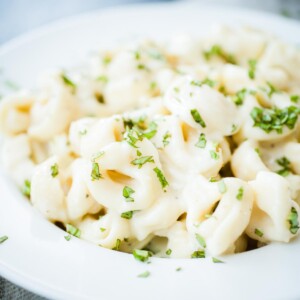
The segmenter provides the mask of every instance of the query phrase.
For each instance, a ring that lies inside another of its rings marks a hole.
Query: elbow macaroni
[[[249,238],[259,246],[273,242],[288,242],[298,235],[300,192],[300,152],[298,116],[300,112],[300,51],[258,31],[246,29],[233,29],[220,27],[213,30],[208,38],[196,39],[183,35],[175,37],[168,44],[145,41],[98,54],[85,69],[46,75],[40,88],[34,92],[22,92],[5,98],[0,105],[0,128],[5,137],[2,152],[3,166],[21,189],[26,185],[26,193],[35,208],[51,221],[76,226],[82,238],[103,247],[126,252],[146,248],[163,257],[198,257],[237,253],[248,250]]]

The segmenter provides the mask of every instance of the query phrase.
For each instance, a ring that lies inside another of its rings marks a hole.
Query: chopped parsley
[[[298,103],[299,99],[300,101],[300,96],[298,95],[291,95],[290,97],[290,101],[296,103]]]
[[[177,272],[183,270],[181,269],[183,268],[180,267],[176,268],[176,270]]]
[[[146,278],[150,276],[150,272],[148,271],[146,271],[142,273],[137,276],[137,277],[142,278]]]
[[[276,163],[283,168],[279,169],[281,170],[276,171],[276,173],[284,177],[288,176],[291,172],[292,174],[291,162],[286,157],[282,157],[278,159],[277,158]]]
[[[147,138],[147,139],[151,139],[157,132],[157,125],[156,123],[152,121],[149,125],[148,129],[146,130],[148,131],[143,132],[143,136]]]
[[[226,193],[227,189],[226,185],[224,181],[225,180],[222,180],[218,182],[218,188],[220,193],[222,194]]]
[[[293,207],[292,207],[287,219],[289,223],[290,227],[289,229],[292,234],[296,234],[299,228],[300,228],[299,226],[298,215],[297,210]]]
[[[165,251],[166,255],[169,255],[167,256],[171,255],[172,251],[173,250],[169,249],[167,251],[166,249],[166,253]]]
[[[218,57],[222,59],[226,62],[231,64],[235,64],[237,63],[236,60],[232,54],[226,53],[220,45],[215,44],[208,50],[203,53],[204,56],[206,60],[210,60],[213,57]]]
[[[96,160],[103,156],[105,152],[103,151],[99,151],[101,152],[94,153],[92,156],[91,160],[92,162],[96,162]]]
[[[255,107],[252,110],[250,114],[254,122],[253,126],[258,127],[268,133],[274,130],[279,134],[281,134],[284,126],[288,127],[290,129],[294,128],[298,118],[298,114],[300,113],[300,109],[294,106],[290,106],[285,108],[281,109],[275,107],[271,109]]]
[[[141,262],[145,262],[148,261],[149,257],[153,256],[152,255],[150,251],[144,250],[134,249],[133,251],[133,255],[135,259],[141,261]]]
[[[205,258],[205,251],[203,250],[196,250],[198,251],[194,251],[191,256],[191,258]]]
[[[108,81],[108,77],[104,75],[102,75],[96,78],[97,81],[100,81],[106,84]]]
[[[212,150],[210,150],[210,155],[212,159],[217,160],[219,159],[219,155],[216,151]]]
[[[253,80],[254,78],[255,80],[255,74],[257,62],[257,60],[251,59],[248,61],[249,69],[248,74],[249,78]]]
[[[199,112],[197,111],[199,110],[194,109],[193,108],[190,112],[195,122],[199,124],[204,128],[206,127],[206,125]]]
[[[62,75],[61,73],[61,77],[65,85],[69,86],[70,87],[75,91],[76,89],[76,84],[68,77],[67,76],[67,75],[63,73]]]
[[[67,233],[68,233],[74,236],[79,238],[81,234],[81,233],[80,229],[77,228],[70,224],[68,224],[67,223],[66,228]]]
[[[208,78],[205,78],[205,79],[201,81],[195,80],[191,81],[191,85],[192,85],[200,87],[204,85],[209,85],[207,86],[214,87],[216,84],[216,82]]]
[[[123,189],[123,197],[125,198],[126,202],[134,202],[134,199],[130,196],[134,193],[136,192],[131,188],[129,186],[125,186]]]
[[[94,162],[92,164],[92,168],[91,177],[92,181],[102,179],[100,178],[104,178],[103,177],[100,172],[98,163]]]
[[[137,152],[136,151],[137,156],[141,156],[142,154],[138,149]]]
[[[213,257],[212,258],[212,262],[215,263],[223,263],[225,262],[217,258]]]
[[[8,238],[7,236],[4,236],[0,237],[0,244],[5,242]]]
[[[156,174],[160,182],[163,189],[167,186],[169,185],[169,184],[161,170],[159,168],[155,167],[153,170]]]
[[[275,93],[278,93],[279,91],[269,82],[267,82],[267,89],[266,91],[269,97],[273,97],[271,96]]]
[[[256,235],[260,237],[263,237],[264,233],[262,231],[257,228],[256,227],[254,231],[255,235]]]
[[[69,235],[65,236],[64,237],[66,241],[70,241],[71,237],[70,233]]]
[[[106,228],[101,227],[100,230],[102,232],[106,231]]]
[[[207,144],[206,138],[204,133],[201,133],[199,137],[199,139],[197,143],[194,145],[199,148],[205,148],[206,146],[206,142]]]
[[[124,137],[125,141],[131,146],[135,148],[137,148],[136,143],[143,140],[143,138],[139,132],[137,130],[133,129],[128,129],[130,130],[126,130]]]
[[[51,166],[51,175],[54,179],[59,173],[59,170],[58,165],[56,162],[55,164]]]
[[[243,105],[246,94],[247,96],[248,90],[244,88],[240,90],[233,96],[232,97],[232,101],[238,106]]]
[[[244,190],[241,186],[238,190],[238,192],[236,196],[236,199],[240,201],[244,198],[243,197]]]
[[[139,169],[140,168],[145,164],[148,163],[154,163],[154,161],[153,156],[142,156],[138,158],[137,158],[130,162],[132,163],[130,164],[137,165]]]
[[[155,90],[157,86],[157,83],[153,81],[153,82],[150,83],[150,90]]]
[[[25,180],[24,183],[24,185],[22,189],[22,194],[29,198],[30,198],[31,192],[31,182],[29,180]]]
[[[198,242],[202,248],[206,248],[206,244],[205,240],[202,236],[197,233],[196,232],[195,236]]]
[[[163,139],[163,141],[162,141],[165,148],[170,142],[170,139],[172,136],[168,131],[164,134]]]
[[[128,220],[132,218],[133,214],[133,211],[126,211],[128,212],[123,212],[121,215],[122,218],[127,219],[128,219]]]
[[[121,240],[119,239],[117,239],[116,242],[115,246],[111,249],[113,250],[118,251],[120,250],[121,243]]]

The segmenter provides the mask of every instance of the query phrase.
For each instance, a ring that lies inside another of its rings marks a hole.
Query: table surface
[[[80,13],[115,5],[125,5],[129,3],[154,2],[160,2],[157,0],[63,0],[26,0],[0,0],[0,45],[13,38],[32,29],[58,19]],[[235,0],[185,0],[188,1],[196,1],[202,3],[230,5],[235,6],[252,8],[272,12],[283,15],[290,18],[295,18],[300,20],[300,0]],[[40,300],[44,298],[33,294],[15,285],[0,277],[0,299]],[[163,2],[170,2],[173,0],[164,0]],[[51,10],[48,9],[51,5]]]

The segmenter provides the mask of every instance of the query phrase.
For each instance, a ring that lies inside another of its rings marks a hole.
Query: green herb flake
[[[220,45],[215,44],[208,50],[203,53],[204,56],[206,60],[210,60],[213,57],[218,57],[225,61],[226,62],[231,64],[235,64],[237,63],[236,60],[232,54],[226,53]]]
[[[169,256],[170,254],[171,256],[172,250],[171,249],[167,249],[165,253],[165,254]]]
[[[104,75],[102,75],[98,77],[97,76],[96,80],[99,81],[103,82],[105,85],[108,81],[108,77]]]
[[[22,194],[29,198],[30,198],[31,192],[31,182],[29,180],[25,180],[24,183],[24,185],[22,189]]]
[[[106,228],[101,227],[100,230],[102,232],[106,231]]]
[[[118,251],[120,250],[121,243],[121,240],[119,239],[117,239],[116,242],[115,246],[111,249],[113,250]]]
[[[126,202],[134,202],[134,199],[130,196],[134,193],[136,192],[131,188],[129,186],[125,186],[123,189],[123,196],[126,200]]]
[[[64,237],[66,241],[70,241],[71,237],[71,235],[66,235],[68,236],[64,236]]]
[[[169,184],[165,177],[163,173],[160,169],[156,167],[156,168],[153,169],[153,170],[156,174],[160,182],[163,189],[167,186],[169,185]]]
[[[136,151],[137,156],[141,156],[142,154],[138,149],[137,152]]]
[[[96,162],[96,160],[103,156],[105,153],[104,151],[99,151],[101,152],[94,153],[92,156],[91,160],[92,162]]]
[[[267,82],[267,93],[270,98],[271,98],[274,93],[278,93],[280,91],[274,87],[270,82]]]
[[[181,266],[180,268],[179,266],[177,269],[176,267],[176,272],[178,272],[182,270]]]
[[[199,139],[197,143],[194,145],[199,148],[205,148],[206,146],[206,142],[207,144],[206,138],[204,133],[201,133],[199,137]]]
[[[157,131],[157,125],[156,123],[152,121],[149,125],[148,129],[146,129],[148,130],[142,133],[143,137],[147,137],[145,138],[150,139],[156,135]]]
[[[222,180],[218,182],[218,188],[220,193],[222,194],[226,193],[227,189],[226,185],[224,181],[225,180]]]
[[[248,74],[249,78],[253,80],[254,78],[255,80],[255,74],[257,62],[257,60],[251,59],[248,62],[249,67]]]
[[[258,237],[263,237],[264,233],[260,230],[257,228],[255,228],[255,232],[254,230],[255,235],[260,236]]]
[[[219,159],[219,155],[216,151],[212,150],[210,150],[210,155],[212,159],[217,160]]]
[[[290,130],[294,129],[296,123],[300,112],[300,109],[294,106],[290,106],[282,109],[276,108],[277,107],[271,109],[255,107],[252,110],[250,114],[254,122],[253,126],[258,127],[267,133],[269,133],[274,130],[280,135],[283,131],[283,127],[285,126],[289,128]]]
[[[172,136],[168,131],[164,134],[163,139],[163,141],[162,141],[165,148],[170,142],[170,139]]]
[[[206,126],[206,124],[202,118],[199,112],[197,111],[199,110],[194,109],[193,108],[190,112],[195,122],[201,125],[201,127],[205,128]]]
[[[80,229],[77,228],[70,224],[67,224],[66,227],[67,234],[68,232],[69,234],[79,238],[81,234],[81,233]]]
[[[100,172],[98,163],[94,162],[92,164],[92,168],[91,177],[92,181],[102,179],[100,178],[104,178],[103,177]]]
[[[282,157],[278,159],[277,158],[276,163],[283,168],[279,169],[281,170],[276,171],[276,173],[284,177],[288,176],[291,172],[292,174],[291,162],[286,157]]]
[[[217,258],[213,257],[212,258],[212,262],[215,263],[223,263],[225,262]]]
[[[150,251],[144,250],[134,249],[133,251],[133,255],[135,259],[139,261],[144,262],[148,261],[149,257],[153,256],[152,255]]]
[[[244,101],[245,98],[248,92],[247,89],[243,88],[243,89],[238,91],[233,97],[232,95],[232,100],[235,104],[235,105],[239,106],[243,105]]]
[[[123,212],[121,215],[122,218],[127,219],[128,219],[128,220],[132,218],[133,214],[133,211],[126,211],[128,212]]]
[[[194,251],[191,256],[191,258],[205,258],[205,251],[203,250],[196,250],[198,251]]]
[[[216,84],[216,82],[208,78],[203,79],[205,80],[200,81],[196,80],[192,80],[191,83],[191,85],[198,86],[198,87],[202,87],[204,85],[209,85],[207,86],[214,87]]]
[[[63,73],[62,75],[61,73],[61,77],[65,85],[69,86],[70,87],[74,90],[76,89],[76,84],[68,77],[67,76],[67,75]]]
[[[300,101],[300,96],[298,95],[291,95],[290,97],[290,101],[296,103],[298,103],[299,99]]]
[[[139,169],[140,168],[145,164],[148,163],[154,163],[154,161],[153,156],[144,156],[137,158],[130,162],[132,163],[130,164],[137,165]]]
[[[8,237],[7,236],[4,236],[0,237],[0,244],[4,243],[7,239],[8,241]]]
[[[150,83],[150,90],[155,90],[157,87],[157,83],[153,81],[153,82]]]
[[[197,233],[195,235],[196,239],[202,248],[206,248],[206,244],[205,240],[202,236]]]
[[[287,219],[289,223],[290,226],[289,229],[292,234],[296,234],[298,231],[299,227],[298,214],[297,210],[293,207],[292,207]]]
[[[146,271],[142,273],[137,276],[139,278],[146,278],[150,276],[150,272],[148,271]]]
[[[236,196],[236,199],[240,201],[244,198],[243,197],[244,190],[241,186],[238,190],[238,192]]]
[[[59,168],[57,163],[55,163],[55,164],[51,166],[51,175],[54,179],[59,173]]]

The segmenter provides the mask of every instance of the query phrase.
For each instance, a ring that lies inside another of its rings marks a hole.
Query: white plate
[[[224,258],[226,264],[214,264],[208,259],[189,260],[152,258],[152,264],[145,264],[135,261],[131,255],[105,249],[75,238],[68,242],[64,238],[65,233],[47,221],[33,209],[12,184],[0,173],[0,236],[8,235],[9,239],[0,246],[0,274],[17,284],[44,296],[59,299],[181,299],[300,299],[300,279],[300,239],[288,245],[276,244],[257,250]],[[32,86],[39,73],[43,70],[55,66],[63,67],[75,64],[93,50],[115,42],[135,36],[148,36],[156,38],[165,38],[176,32],[184,31],[199,35],[204,32],[216,21],[233,25],[251,25],[275,34],[290,42],[300,44],[300,26],[297,22],[287,20],[277,16],[247,10],[200,6],[195,3],[175,3],[173,4],[157,4],[116,8],[84,15],[59,22],[12,41],[0,48],[0,67],[4,69],[7,77],[15,80],[24,86]],[[148,269],[152,275],[147,278],[137,278],[137,275]],[[181,267],[182,271],[176,273],[176,267]]]

